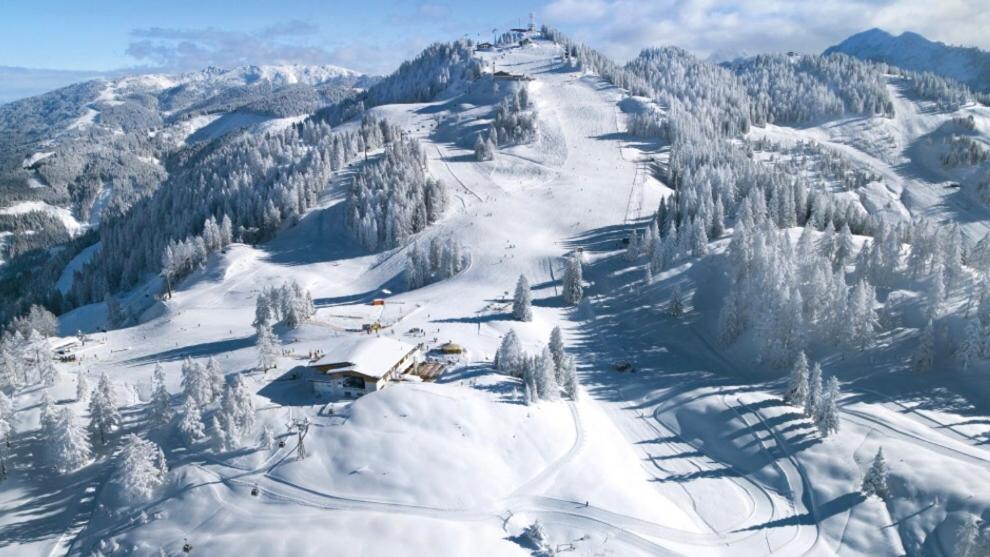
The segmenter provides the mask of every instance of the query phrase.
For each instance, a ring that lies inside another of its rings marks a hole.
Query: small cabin
[[[501,70],[500,70],[493,73],[493,79],[497,81],[529,81],[532,79],[527,76],[518,74],[514,74]]]
[[[463,354],[464,350],[460,345],[451,341],[449,341],[440,346],[440,351],[444,354],[450,354],[454,355],[459,354]]]
[[[494,47],[492,43],[488,42],[482,42],[477,45],[477,49],[480,50],[492,50]]]
[[[325,355],[309,366],[314,373],[310,381],[316,393],[338,397],[355,398],[380,390],[386,386],[389,381],[397,379],[404,374],[421,359],[421,345],[411,345],[391,338],[351,336],[337,339],[328,349]]]
[[[386,300],[378,298],[380,299],[376,299],[372,300],[371,305],[374,306],[383,306],[385,305],[385,301]]]

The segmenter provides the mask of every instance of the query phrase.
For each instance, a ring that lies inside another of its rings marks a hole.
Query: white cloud
[[[550,24],[559,26],[577,38],[621,60],[632,58],[645,46],[679,45],[703,56],[716,52],[776,52],[789,50],[816,53],[854,33],[874,27],[880,27],[896,34],[909,29],[935,40],[990,49],[990,13],[984,0],[828,0],[806,1],[782,0],[740,0],[732,3],[713,0],[661,0],[646,2],[635,0],[553,0],[542,10],[542,15]]]

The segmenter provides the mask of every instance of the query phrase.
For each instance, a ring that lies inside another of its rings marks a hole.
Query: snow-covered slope
[[[990,53],[973,47],[950,46],[941,42],[931,41],[916,33],[906,32],[896,36],[878,28],[874,28],[851,36],[840,43],[830,47],[824,51],[825,55],[837,52],[846,54],[867,60],[880,61],[909,70],[921,72],[930,72],[962,82],[977,90],[986,92],[990,91]]]
[[[673,191],[652,172],[669,164],[670,145],[627,134],[629,102],[626,92],[561,64],[561,47],[539,40],[533,45],[479,54],[485,63],[533,77],[527,92],[539,119],[537,140],[499,149],[491,162],[475,160],[472,135],[491,124],[493,89],[485,77],[433,102],[379,105],[372,110],[423,143],[428,173],[446,183],[451,199],[443,218],[413,237],[420,246],[435,237],[456,237],[470,254],[470,266],[451,278],[409,291],[403,281],[408,245],[372,255],[354,244],[344,226],[345,192],[362,159],[335,175],[316,206],[266,244],[234,244],[177,284],[172,299],[155,301],[159,278],[123,297],[123,303],[141,313],[135,326],[108,331],[105,304],[82,306],[59,318],[64,341],[79,330],[91,334],[76,363],[58,364],[60,376],[49,392],[55,404],[85,414],[85,404],[75,400],[75,372],[109,376],[124,410],[124,428],[159,442],[171,468],[166,484],[143,504],[118,505],[114,498],[115,460],[108,455],[70,474],[55,475],[37,466],[40,386],[17,391],[18,449],[0,495],[0,555],[181,554],[185,542],[194,554],[530,555],[539,550],[522,532],[537,520],[544,525],[552,549],[579,555],[952,554],[958,524],[990,505],[986,412],[967,392],[987,385],[981,377],[907,376],[902,368],[908,324],[882,339],[880,349],[867,354],[820,346],[823,365],[843,382],[841,431],[822,439],[800,410],[781,402],[781,371],[755,362],[747,346],[726,349],[715,340],[716,313],[727,288],[722,262],[731,231],[707,244],[708,256],[684,258],[647,282],[641,260],[626,260],[623,243]],[[987,212],[925,176],[926,165],[911,150],[952,118],[971,115],[984,136],[990,114],[974,105],[946,115],[908,97],[893,76],[888,83],[896,104],[896,117],[854,117],[802,128],[771,126],[751,130],[750,139],[771,139],[780,151],[753,151],[768,164],[794,155],[783,146],[814,140],[883,178],[844,195],[870,212],[908,220],[915,215],[958,221],[975,240],[987,229]],[[244,380],[255,406],[256,431],[268,426],[285,446],[261,447],[252,440],[231,451],[183,441],[174,429],[152,430],[147,415],[153,369],[160,362],[177,411],[181,400],[181,366],[185,358],[215,358],[224,374]],[[451,339],[466,350],[437,382],[402,381],[352,402],[319,399],[307,381],[309,356],[346,337],[359,337],[358,324],[377,320],[387,326],[380,334],[435,347]],[[579,360],[580,398],[525,405],[521,381],[491,369],[500,339],[513,329],[528,353],[541,350],[555,325],[562,327],[568,352]],[[313,294],[315,317],[295,330],[276,328],[283,351],[274,370],[258,372],[253,323],[258,292],[291,278]],[[564,254],[576,254],[585,261],[586,302],[569,308],[559,296]],[[858,485],[880,446],[890,462],[892,499],[863,498]],[[506,301],[520,273],[533,285],[533,321],[513,321]],[[667,315],[674,286],[687,294],[686,315]],[[305,417],[310,424],[303,437],[286,425]]]

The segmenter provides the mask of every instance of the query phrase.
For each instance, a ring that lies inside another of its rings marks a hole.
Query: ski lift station
[[[324,356],[309,366],[315,371],[315,376],[310,379],[315,393],[337,397],[355,398],[383,389],[390,380],[397,380],[422,359],[422,345],[412,345],[387,337],[350,336],[334,339],[334,343]]]

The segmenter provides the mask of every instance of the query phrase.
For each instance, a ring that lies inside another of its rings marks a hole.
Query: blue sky
[[[190,64],[197,54],[203,55],[200,65],[254,56],[264,63],[298,58],[305,62],[334,62],[368,72],[387,72],[403,59],[433,41],[452,39],[465,33],[489,35],[492,27],[504,27],[526,17],[531,9],[539,8],[539,4],[518,0],[460,3],[381,0],[339,1],[285,1],[239,0],[235,2],[172,0],[164,2],[89,0],[13,0],[0,3],[0,65],[36,68],[107,71],[129,66],[161,66]]]
[[[82,71],[173,71],[197,69],[210,65],[225,67],[253,63],[332,63],[369,73],[387,73],[430,43],[463,36],[488,37],[492,28],[505,28],[525,20],[532,10],[541,22],[547,22],[624,62],[644,47],[676,44],[701,55],[786,51],[817,52],[855,32],[877,26],[896,33],[910,29],[933,39],[990,49],[990,13],[984,0],[661,0],[506,0],[448,2],[444,0],[241,0],[221,2],[210,0],[125,1],[97,0],[4,0],[0,5],[0,102],[92,76]],[[3,70],[5,66],[64,71],[18,72]]]

